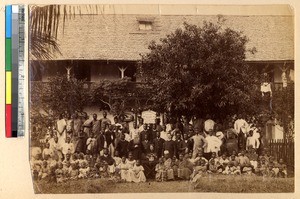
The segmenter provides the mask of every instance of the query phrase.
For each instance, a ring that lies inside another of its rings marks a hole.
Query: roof
[[[78,15],[66,21],[63,32],[62,22],[60,25],[60,30],[58,34],[58,42],[61,52],[61,56],[57,53],[54,58],[55,60],[73,59],[96,60],[141,60],[140,54],[148,53],[148,45],[152,40],[156,41],[178,28],[182,27],[183,22],[202,26],[204,21],[218,22],[218,15],[182,15],[168,14],[164,15],[152,14],[143,15],[139,14],[103,14],[86,14]],[[251,61],[265,61],[288,60],[294,60],[294,19],[293,15],[253,15],[224,15],[225,20],[224,25],[238,31],[242,31],[250,39],[246,47],[251,48],[255,47],[257,51],[254,55],[249,53],[246,54],[246,60]],[[139,30],[139,21],[153,21],[153,30],[147,31]]]

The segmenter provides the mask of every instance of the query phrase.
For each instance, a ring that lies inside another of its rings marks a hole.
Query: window
[[[152,30],[152,24],[153,26],[152,22],[148,21],[139,21],[139,30]]]

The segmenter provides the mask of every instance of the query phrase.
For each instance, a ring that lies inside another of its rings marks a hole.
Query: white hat
[[[169,154],[169,152],[170,151],[166,150],[164,152],[165,155]]]
[[[206,132],[209,132],[213,130],[214,128],[214,126],[215,122],[213,120],[209,119],[205,121],[204,124],[204,128]]]

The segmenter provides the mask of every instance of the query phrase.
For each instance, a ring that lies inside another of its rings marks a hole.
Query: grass
[[[231,193],[283,193],[294,192],[294,178],[266,178],[255,176],[224,176],[220,175],[220,176],[205,177],[198,183],[196,187],[188,181],[179,181],[157,182],[152,180],[145,183],[118,183],[104,179],[82,179],[75,181],[70,181],[59,184],[55,183],[50,183],[43,181],[34,181],[34,187],[36,194],[46,193],[48,194],[52,193],[56,194],[75,193],[144,193],[155,192],[159,193],[164,192],[208,192]]]

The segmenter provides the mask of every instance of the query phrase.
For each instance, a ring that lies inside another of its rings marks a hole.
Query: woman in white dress
[[[63,114],[59,115],[59,119],[57,120],[56,125],[57,132],[58,142],[60,146],[63,146],[64,142],[65,144],[66,134],[66,128],[67,124],[65,120],[62,115]]]

